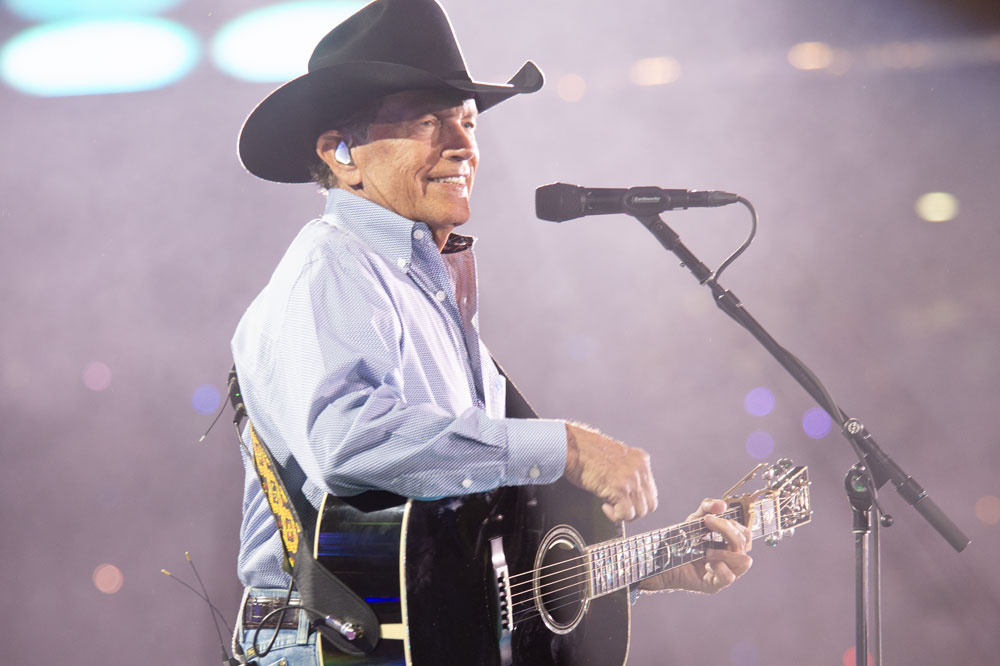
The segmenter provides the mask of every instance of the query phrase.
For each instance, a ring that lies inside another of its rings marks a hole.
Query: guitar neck
[[[706,528],[701,519],[647,532],[594,544],[586,548],[591,583],[590,598],[596,598],[619,590],[651,577],[705,557],[707,548],[723,546],[726,542],[721,535]],[[721,516],[746,526],[749,506],[752,538],[768,537],[780,532],[780,515],[777,498],[772,495],[752,502],[732,504]]]

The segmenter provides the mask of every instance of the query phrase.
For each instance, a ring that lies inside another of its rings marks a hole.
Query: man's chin
[[[424,221],[430,226],[441,226],[439,227],[452,226],[456,227],[465,223],[470,219],[471,211],[468,207],[445,212],[437,212],[436,214],[430,215]]]

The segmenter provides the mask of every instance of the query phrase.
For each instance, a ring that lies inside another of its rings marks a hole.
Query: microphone
[[[736,203],[740,195],[719,191],[701,191],[678,189],[662,189],[658,187],[606,188],[588,188],[562,183],[556,183],[536,188],[536,216],[543,220],[561,222],[589,215],[624,213],[637,217],[656,215],[664,211],[697,207],[716,207]]]

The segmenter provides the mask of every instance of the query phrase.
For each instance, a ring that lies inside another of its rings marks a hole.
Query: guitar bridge
[[[509,570],[504,553],[502,537],[495,537],[490,540],[491,558],[495,587],[499,629],[498,636],[498,649],[502,666],[509,666],[512,662],[512,653],[511,642],[513,627],[513,611],[512,607]]]

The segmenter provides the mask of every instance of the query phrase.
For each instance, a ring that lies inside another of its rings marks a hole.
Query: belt
[[[285,605],[296,606],[300,603],[299,599],[293,598],[286,603],[286,597],[260,597],[248,596],[244,605],[242,613],[244,630],[253,630],[259,627],[274,628],[277,624],[278,618],[282,616],[281,612],[277,612],[267,618],[266,622],[262,624],[263,619],[277,609]],[[297,629],[299,625],[299,613],[304,612],[293,608],[285,611],[280,627],[282,629]]]

